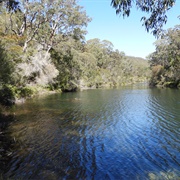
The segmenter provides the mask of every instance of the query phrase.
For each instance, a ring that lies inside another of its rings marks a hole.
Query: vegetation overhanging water
[[[142,82],[150,78],[151,86],[180,87],[180,57],[180,53],[179,49],[180,37],[179,25],[166,31],[162,37],[155,43],[157,50],[148,56],[149,63],[145,60],[141,58],[127,56],[122,50],[115,49],[112,42],[108,40],[101,40],[96,38],[85,41],[86,27],[91,19],[76,0],[60,1],[54,1],[53,4],[48,0],[44,0],[42,4],[40,0],[28,1],[11,0],[10,2],[2,0],[0,3],[0,55],[1,59],[0,64],[0,103],[5,104],[13,104],[18,98],[26,98],[35,94],[40,88],[47,88],[51,90],[74,91],[78,89],[90,87],[117,86],[137,82]],[[166,2],[160,4],[165,7],[170,5]],[[165,14],[160,11],[157,12],[164,16]],[[157,30],[155,26],[149,25]],[[161,22],[164,19],[158,18]],[[146,23],[146,29],[149,23]],[[146,8],[149,10],[152,8]]]
[[[179,89],[154,89],[125,87],[118,89],[108,89],[90,90],[74,93],[49,95],[42,98],[35,97],[22,104],[16,105],[4,110],[0,117],[0,173],[2,178],[23,179],[71,179],[75,178],[92,179],[174,179],[180,178],[180,138]],[[86,27],[91,20],[78,4],[73,0],[52,2],[47,0],[43,3],[39,1],[23,1],[14,0],[10,1],[0,1],[0,104],[13,105],[18,98],[23,100],[47,89],[49,90],[72,91],[85,88],[99,88],[105,86],[112,87],[150,80],[150,85],[165,87],[180,87],[180,53],[179,49],[180,39],[180,25],[166,31],[164,35],[155,43],[156,51],[148,56],[148,63],[145,59],[126,56],[124,52],[117,50],[110,41],[96,38],[85,41]],[[158,5],[167,6],[166,2]]]

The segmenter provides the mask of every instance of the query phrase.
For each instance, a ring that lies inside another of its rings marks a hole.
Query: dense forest
[[[87,15],[85,10],[74,0],[48,1],[50,0],[18,1],[11,1],[0,1],[0,90],[0,102],[6,104],[13,104],[17,99],[29,97],[39,92],[43,92],[44,89],[66,91],[75,91],[79,89],[94,88],[98,88],[106,86],[117,86],[147,81],[150,75],[149,65],[144,59],[126,56],[125,53],[115,49],[112,43],[107,40],[101,40],[97,38],[86,41],[85,36],[87,32],[86,28],[91,19]],[[180,58],[179,49],[180,44],[179,33],[179,29],[177,26],[175,29],[169,30],[165,36],[155,44],[157,48],[155,52],[149,56],[151,66],[153,74],[151,80],[151,85],[175,85],[179,84],[179,77],[178,70]]]
[[[67,91],[74,91],[85,88],[97,88],[105,86],[115,86],[137,82],[146,80],[148,76],[148,64],[144,60],[126,56],[125,53],[114,49],[113,44],[107,40],[93,39],[85,41],[86,27],[91,20],[87,15],[83,8],[79,6],[75,0],[69,0],[50,2],[52,1],[44,0],[43,3],[40,1],[19,1],[10,6],[5,1],[1,2],[0,13],[0,52],[1,56],[0,67],[0,83],[1,89],[0,98],[3,103],[14,103],[15,99],[30,96],[43,89]]]

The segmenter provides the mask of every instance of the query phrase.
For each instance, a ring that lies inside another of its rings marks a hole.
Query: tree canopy
[[[24,45],[23,49],[26,50],[29,43],[33,40],[37,41],[44,46],[45,49],[49,50],[60,41],[61,36],[67,36],[71,35],[81,39],[85,33],[83,29],[84,26],[87,26],[87,24],[90,20],[86,15],[85,11],[82,11],[81,7],[77,5],[76,1],[72,0],[59,0],[51,2],[50,0],[37,0],[31,1],[25,0],[11,1],[17,6],[9,5],[9,1],[1,1],[1,6],[0,10],[3,12],[0,14],[5,15],[4,30],[5,35],[9,30],[9,33],[17,35],[19,37],[25,37]],[[6,13],[5,10],[8,6],[9,12],[10,13]],[[18,6],[20,8],[16,11],[14,11],[15,7],[17,9]],[[10,20],[5,20],[8,18]]]
[[[111,4],[114,9],[115,7],[116,13],[117,14],[121,15],[124,17],[129,16],[132,8],[134,6],[138,9],[139,9],[143,12],[147,13],[149,15],[141,17],[141,20],[147,31],[147,32],[151,31],[152,32],[154,36],[159,37],[162,33],[163,25],[166,24],[166,23],[168,19],[167,15],[167,11],[172,8],[175,4],[177,0],[111,0]],[[22,10],[22,4],[26,4],[26,5],[30,2],[27,0],[23,0],[21,4],[21,0],[0,0],[0,5],[4,3],[6,7],[9,12],[20,10]],[[52,4],[55,4],[59,1],[53,1],[53,3],[51,3],[51,1],[42,0],[44,1],[35,1],[35,4],[41,3],[41,5],[49,3],[52,7]],[[39,7],[35,6],[36,10],[37,9]],[[46,6],[47,9],[50,6]]]
[[[177,0],[134,0],[136,1],[130,0],[112,0],[111,3],[111,4],[116,10],[116,14],[117,14],[123,15],[123,17],[129,16],[133,5],[138,9],[139,9],[143,12],[144,12],[148,13],[149,17],[143,16],[141,19],[142,22],[143,20],[143,25],[144,25],[147,31],[147,32],[152,31],[153,35],[157,36],[156,37],[160,36],[162,32],[162,28],[165,23],[166,23],[168,18],[166,14],[167,14],[167,11],[173,7],[176,1]]]
[[[14,0],[0,0],[0,4],[1,6],[4,2],[5,4],[5,5],[9,12],[12,11],[17,11],[15,10],[20,9],[20,8],[19,4],[20,5],[18,1]]]

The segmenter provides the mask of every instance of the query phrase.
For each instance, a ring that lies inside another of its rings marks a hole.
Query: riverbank
[[[139,79],[136,77],[132,78],[131,78],[126,81],[123,80],[122,82],[113,84],[114,83],[103,83],[94,85],[90,87],[82,83],[74,89],[65,89],[64,91],[60,89],[56,89],[52,90],[51,88],[46,88],[38,86],[29,86],[22,88],[18,88],[10,85],[6,86],[3,89],[1,86],[0,95],[0,104],[7,106],[10,106],[16,104],[20,104],[25,103],[26,100],[32,98],[36,97],[50,94],[59,93],[73,92],[82,91],[90,89],[99,89],[110,88],[123,87],[140,83],[148,84],[148,80],[147,78],[143,78]]]
[[[18,88],[14,86],[8,85],[4,85],[6,86],[1,87],[0,92],[0,104],[6,106],[11,106],[15,104],[17,104],[24,103],[27,99],[32,98],[37,96],[41,96],[49,94],[58,93],[63,92],[60,89],[56,90],[50,90],[52,89],[36,86],[29,86],[21,88]]]
[[[59,90],[51,90],[40,88],[38,88],[35,93],[30,96],[31,97],[26,97],[16,98],[15,100],[15,104],[18,104],[25,103],[26,100],[32,98],[36,97],[43,96],[51,94],[60,93],[63,91]]]

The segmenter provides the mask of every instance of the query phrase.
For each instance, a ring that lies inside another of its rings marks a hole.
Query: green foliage
[[[43,45],[44,49],[48,51],[56,45],[61,40],[61,36],[72,36],[78,40],[83,39],[85,32],[84,28],[90,20],[87,16],[85,11],[82,10],[82,7],[78,6],[76,0],[61,0],[53,1],[53,4],[50,0],[45,0],[42,2],[38,0],[33,1],[23,1],[20,5],[21,10],[19,10],[8,12],[4,10],[2,16],[5,17],[1,19],[5,22],[3,22],[5,28],[2,27],[4,33],[14,34],[19,37],[24,37],[23,48],[24,52],[25,52],[31,41],[35,41]],[[6,4],[3,4],[5,10],[6,8]]]
[[[36,93],[36,90],[32,87],[28,86],[24,87],[19,87],[13,86],[9,84],[4,84],[0,89],[0,104],[7,105],[13,105],[15,103],[16,99],[22,98],[26,98],[30,97]]]
[[[176,87],[179,85],[180,81],[180,27],[179,25],[172,28],[174,29],[169,29],[166,33],[160,40],[156,41],[156,51],[149,56],[149,60],[151,67],[152,71],[152,75],[150,84],[153,85],[171,87]]]
[[[56,49],[51,50],[51,56],[55,65],[59,72],[59,74],[57,78],[57,86],[63,90],[64,91],[73,91],[77,89],[78,88],[77,86],[79,78],[81,75],[80,65],[78,59],[76,59],[76,52],[78,55],[78,51],[76,51],[76,48],[78,48],[76,41],[74,40],[70,37],[66,42],[60,43],[58,45],[56,48]]]
[[[12,72],[13,72],[13,64],[9,61],[7,60],[7,56],[5,51],[2,47],[1,45],[0,48],[0,81],[1,85],[3,83],[8,83],[10,81]]]
[[[16,39],[12,36],[2,36],[0,42],[0,83],[2,84],[6,83],[15,84],[16,80],[17,80],[15,75],[14,74],[16,63],[20,62],[21,60],[22,48],[18,45],[16,43]]]
[[[142,59],[131,57],[126,57],[124,53],[117,50],[113,51],[113,45],[111,42],[104,40],[94,39],[87,41],[87,43],[83,45],[74,39],[70,38],[65,43],[59,44],[57,48],[51,51],[51,55],[55,64],[57,69],[59,70],[59,74],[57,79],[58,85],[63,91],[73,91],[78,89],[91,87],[95,88],[99,88],[105,86],[117,86],[123,84],[135,83],[135,82],[147,80],[148,76],[148,63]]]
[[[147,68],[146,63],[138,63],[141,61],[132,57],[126,57],[124,53],[114,49],[113,44],[109,41],[105,40],[93,39],[85,42],[84,36],[86,33],[85,28],[90,20],[86,13],[81,7],[77,5],[76,0],[65,0],[52,2],[48,0],[44,0],[42,4],[39,0],[33,1],[23,1],[20,6],[21,10],[16,9],[7,11],[4,1],[0,7],[0,66],[0,74],[1,100],[13,103],[17,99],[31,97],[35,92],[34,87],[48,88],[49,90],[60,89],[63,91],[75,91],[84,88],[99,88],[105,86],[117,86],[123,84],[132,83],[145,80]]]
[[[145,12],[150,15],[149,16],[149,17],[142,16],[141,21],[143,21],[143,25],[144,25],[147,31],[152,30],[152,32],[155,36],[159,36],[162,32],[162,28],[163,26],[167,21],[167,14],[166,16],[167,11],[173,7],[175,3],[176,0],[149,0],[151,1],[143,0],[135,0],[137,1],[129,0],[112,0],[111,3],[111,4],[116,10],[116,14],[124,15],[123,16],[123,17],[127,16],[127,18],[130,14],[131,9],[133,6],[134,5],[143,12]]]
[[[23,88],[19,88],[18,91],[18,96],[21,97],[26,97],[24,98],[31,97],[35,92],[35,90],[31,87],[21,87]]]
[[[15,103],[16,91],[16,87],[15,87],[11,85],[3,85],[1,89],[0,90],[0,103],[4,105],[13,105]]]

